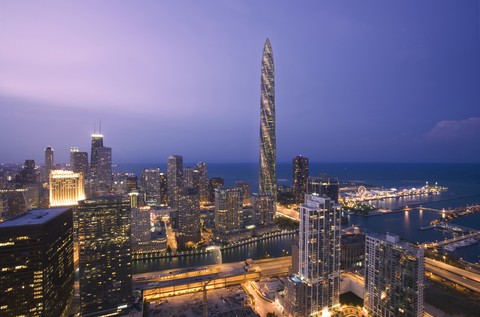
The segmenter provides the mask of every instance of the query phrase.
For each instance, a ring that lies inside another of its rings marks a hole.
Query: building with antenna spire
[[[94,125],[94,132],[91,137],[91,151],[90,174],[90,181],[92,186],[93,195],[103,194],[111,190],[112,178],[112,151],[110,147],[105,147],[103,144],[103,136],[101,133],[101,121],[99,124],[99,133],[96,133],[95,124]]]

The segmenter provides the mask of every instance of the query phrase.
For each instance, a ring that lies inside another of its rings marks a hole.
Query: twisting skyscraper
[[[275,119],[275,105],[274,72],[273,51],[269,39],[267,39],[263,50],[261,74],[261,94],[260,117],[260,159],[259,190],[260,193],[270,192],[276,201],[276,150]]]

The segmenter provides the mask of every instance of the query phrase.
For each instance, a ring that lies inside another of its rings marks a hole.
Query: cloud
[[[478,139],[480,136],[480,117],[472,117],[467,119],[461,120],[445,120],[437,122],[433,128],[425,134],[426,138],[431,140],[446,141],[451,141],[471,139]]]

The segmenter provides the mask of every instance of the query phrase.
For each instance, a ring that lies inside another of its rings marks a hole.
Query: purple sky
[[[185,161],[236,162],[258,160],[261,55],[265,39],[269,37],[273,47],[275,63],[278,161],[290,161],[295,155],[302,154],[314,161],[325,162],[365,161],[378,162],[480,162],[480,1],[337,1],[331,2],[305,1],[300,5],[292,1],[34,1],[0,0],[0,162],[10,163],[32,158],[43,165],[43,150],[48,146],[55,148],[55,162],[67,162],[70,145],[88,151],[94,120],[101,119],[105,145],[113,147],[113,162],[165,162],[168,154],[182,154]]]

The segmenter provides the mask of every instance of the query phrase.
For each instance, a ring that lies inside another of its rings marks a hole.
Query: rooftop
[[[34,225],[44,224],[70,209],[71,208],[51,208],[47,209],[37,209],[29,211],[17,217],[7,220],[4,222],[0,223],[0,228],[3,228],[19,226]]]

